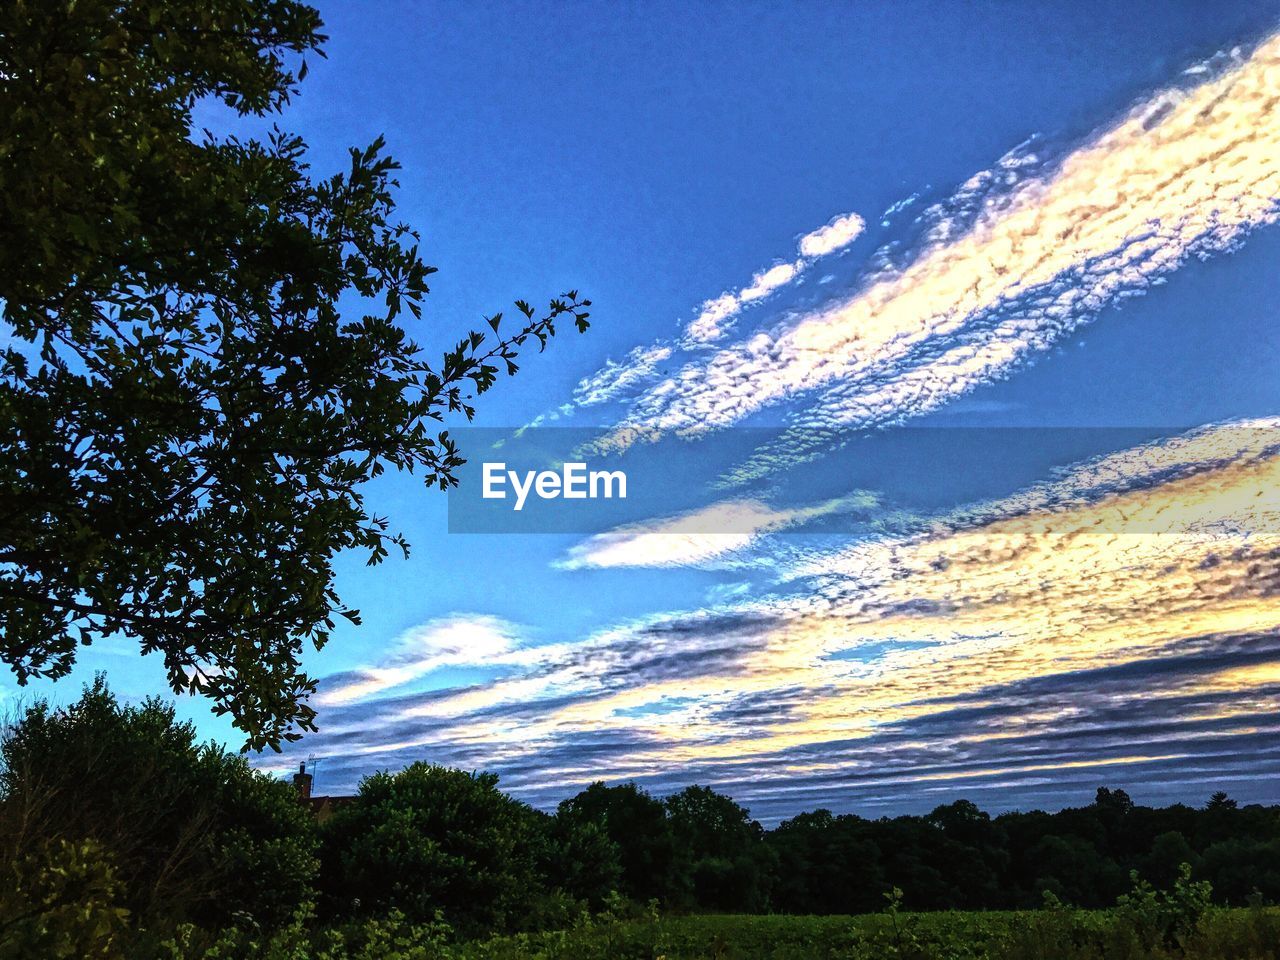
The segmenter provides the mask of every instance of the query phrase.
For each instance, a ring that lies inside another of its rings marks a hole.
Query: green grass
[[[1191,931],[1171,931],[1119,911],[1036,911],[971,913],[887,914],[853,917],[770,916],[701,916],[593,923],[570,930],[496,938],[455,947],[448,952],[460,960],[770,960],[888,960],[1166,960],[1277,960],[1280,956],[1280,910],[1215,909],[1205,914]]]
[[[147,960],[592,960],[1280,960],[1280,908],[1169,910],[1170,900],[1131,899],[1110,910],[1083,911],[1056,907],[1029,911],[904,913],[892,906],[882,914],[859,916],[776,916],[716,915],[620,919],[614,914],[582,919],[570,929],[514,935],[456,943],[446,925],[414,925],[398,915],[339,927],[315,928],[301,922],[265,939],[244,931],[224,931],[218,942],[199,945],[187,936],[145,956]]]

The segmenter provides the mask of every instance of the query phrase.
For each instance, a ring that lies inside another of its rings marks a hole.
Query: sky
[[[638,782],[660,794],[697,781],[728,793],[770,822],[816,806],[871,815],[922,811],[964,796],[991,810],[1086,803],[1098,785],[1123,786],[1141,803],[1200,802],[1220,788],[1245,801],[1277,802],[1280,768],[1280,337],[1272,317],[1280,281],[1280,7],[1272,3],[448,4],[320,3],[331,40],[281,123],[308,139],[317,173],[340,167],[347,147],[383,135],[403,168],[398,205],[439,270],[416,339],[442,347],[485,314],[576,288],[595,302],[587,335],[565,333],[480,400],[475,428],[458,431],[470,460],[462,488],[446,496],[403,474],[372,483],[369,501],[413,542],[412,558],[368,569],[360,556],[339,558],[336,588],[365,618],[303,661],[319,682],[319,733],[257,765],[280,774],[318,756],[316,793],[350,793],[362,775],[421,759],[500,773],[504,789],[547,807],[596,779]],[[530,501],[520,513],[480,496],[484,462],[540,469],[575,460],[629,474],[626,501]],[[65,702],[98,669],[125,698],[163,691],[163,671],[123,639],[84,651],[74,677],[6,698],[45,693]],[[180,706],[204,734],[235,744],[235,733],[197,700]]]

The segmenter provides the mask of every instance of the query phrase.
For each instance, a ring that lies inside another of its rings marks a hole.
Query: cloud
[[[744,307],[755,301],[760,300],[796,279],[804,271],[806,264],[804,260],[776,264],[755,274],[749,285],[734,293],[728,292],[704,303],[697,317],[686,327],[681,345],[684,349],[723,338],[729,331],[732,324]]]
[[[574,642],[531,648],[495,640],[496,661],[516,665],[509,674],[474,685],[365,702],[347,700],[321,716],[322,732],[307,747],[385,764],[421,756],[500,771],[521,795],[553,801],[580,781],[637,777],[657,786],[697,778],[778,808],[853,797],[870,806],[939,791],[1014,789],[1027,798],[1057,781],[1084,787],[1123,768],[1125,780],[1167,790],[1170,782],[1236,775],[1249,751],[1280,730],[1273,707],[1280,692],[1280,419],[1217,425],[1083,462],[1014,495],[950,511],[910,533],[817,552],[791,567],[778,593],[702,610],[651,615]],[[416,665],[472,646],[434,643],[401,645],[400,658]],[[1267,753],[1255,762],[1280,771],[1280,754]]]
[[[834,218],[826,225],[801,237],[798,248],[802,256],[808,258],[816,258],[828,255],[849,245],[861,235],[865,228],[865,222],[859,215],[851,213]]]
[[[699,313],[686,327],[681,345],[685,349],[719,340],[728,334],[732,324],[744,307],[795,281],[814,261],[847,247],[863,233],[866,223],[856,212],[835,216],[826,225],[800,237],[797,247],[800,257],[794,261],[782,262],[755,273],[750,284],[736,292],[726,292],[703,303]]]
[[[1099,776],[1120,776],[1155,793],[1190,784],[1257,784],[1260,775],[1280,772],[1280,719],[1280,420],[1220,424],[1076,464],[1012,495],[924,518],[902,531],[784,555],[779,580],[750,597],[725,590],[707,608],[651,614],[573,640],[533,648],[498,621],[484,642],[400,642],[388,660],[325,681],[321,735],[307,744],[342,756],[338,771],[418,759],[497,769],[520,796],[551,803],[586,780],[635,778],[654,786],[711,783],[765,809],[855,802],[869,808],[965,790],[1006,802],[1093,789]],[[612,435],[617,447],[658,433],[697,436],[791,399],[804,400],[783,440],[745,463],[732,482],[808,459],[850,428],[887,424],[934,409],[1009,371],[1119,299],[1158,284],[1188,258],[1230,249],[1251,229],[1276,220],[1280,182],[1280,37],[1192,76],[1197,86],[1161,92],[1053,163],[1021,146],[917,220],[924,228],[907,261],[891,248],[876,255],[861,287],[719,348],[744,308],[801,277],[812,251],[848,232],[837,220],[799,241],[799,258],[760,271],[745,287],[709,301],[684,338],[642,347],[583,382],[564,412],[641,393]],[[778,551],[777,533],[821,514],[826,505],[787,507],[741,498],[595,536],[571,548],[562,565],[573,569],[695,565]],[[490,679],[423,692],[410,684],[438,667],[482,662],[504,668]]]
[[[512,653],[518,644],[515,626],[497,618],[481,615],[455,615],[416,626],[402,634],[391,644],[389,653],[379,663],[360,667],[348,673],[328,678],[315,700],[322,706],[345,704],[367,699],[420,678],[442,667],[485,664]]]
[[[673,352],[671,346],[661,345],[635,347],[620,363],[611,361],[594,374],[581,380],[574,392],[573,403],[578,406],[590,406],[608,402],[626,394],[628,390],[652,376],[658,365],[670,358]]]
[[[776,508],[754,499],[726,500],[678,515],[625,526],[593,536],[571,548],[567,557],[557,565],[564,569],[638,567],[662,567],[696,565],[745,550],[765,535],[782,531],[833,513],[869,509],[877,504],[874,494],[859,492],[852,495],[805,507]]]
[[[857,213],[846,213],[835,217],[825,225],[801,237],[798,242],[799,259],[776,263],[755,273],[749,283],[740,290],[723,293],[703,303],[696,317],[686,326],[683,336],[678,341],[662,340],[635,347],[620,361],[609,360],[598,371],[581,379],[574,389],[571,400],[557,409],[540,415],[522,429],[530,429],[561,418],[577,409],[616,401],[628,396],[657,375],[659,366],[673,357],[677,351],[684,351],[725,337],[744,307],[794,282],[812,262],[848,246],[864,231],[865,223]]]
[[[781,263],[757,274],[752,278],[752,283],[738,294],[738,299],[743,302],[748,302],[765,297],[770,293],[792,281],[800,273],[803,268],[802,262],[798,261],[793,263]]]
[[[881,271],[850,297],[808,311],[774,331],[758,331],[706,358],[695,359],[645,391],[602,446],[618,448],[647,437],[671,433],[691,437],[733,424],[789,398],[817,398],[796,428],[884,424],[923,413],[1001,375],[1119,299],[1146,291],[1189,258],[1230,249],[1251,229],[1276,221],[1280,194],[1280,37],[1272,37],[1243,60],[1190,88],[1162,91],[1052,165],[1013,154],[994,174],[965,185],[960,194],[983,197],[976,210],[960,203],[963,214],[936,222],[910,265]]]

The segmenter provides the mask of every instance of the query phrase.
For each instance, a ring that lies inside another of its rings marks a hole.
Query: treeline
[[[360,924],[395,915],[414,923],[442,923],[457,937],[568,926],[585,913],[630,903],[669,912],[866,913],[882,908],[886,891],[900,888],[903,908],[918,910],[1038,907],[1048,900],[1082,907],[1109,906],[1132,887],[1131,871],[1157,888],[1170,888],[1185,863],[1222,904],[1280,900],[1280,808],[1238,805],[1219,792],[1203,806],[1139,807],[1121,790],[1101,788],[1090,806],[1049,813],[1037,811],[989,815],[963,799],[924,815],[871,819],[819,810],[798,815],[767,831],[731,798],[699,785],[659,799],[636,785],[592,784],[548,814],[502,793],[496,778],[422,763],[365,778],[356,798],[318,825],[290,785],[256,772],[241,757],[196,741],[194,730],[161,701],[122,707],[100,680],[70,709],[37,704],[9,729],[0,747],[0,869],[0,956],[93,955],[77,939],[107,932],[141,956],[179,929],[217,931],[233,926],[268,932],[302,916],[324,924]]]

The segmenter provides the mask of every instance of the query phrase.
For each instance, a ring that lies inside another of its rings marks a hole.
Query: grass
[[[764,916],[697,916],[589,923],[570,930],[496,938],[455,947],[448,953],[460,960],[825,960],[890,960],[1173,960],[1278,960],[1280,956],[1280,909],[1210,909],[1189,929],[1163,928],[1159,922],[1119,910],[1095,911],[1053,910],[1007,912],[910,914],[897,912],[858,917]]]

